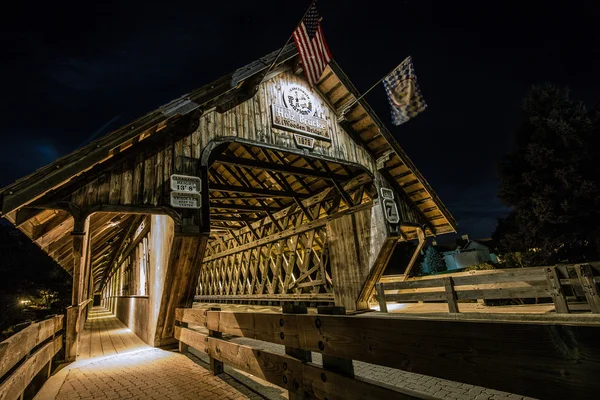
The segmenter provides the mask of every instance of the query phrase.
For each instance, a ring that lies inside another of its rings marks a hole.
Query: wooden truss
[[[242,160],[234,169],[225,169],[240,188],[247,176],[262,173],[263,180],[256,178],[255,183],[260,181],[264,190],[273,190],[271,185],[277,184],[277,190],[287,191],[290,195],[283,200],[279,198],[272,199],[269,203],[253,197],[252,201],[259,205],[248,205],[250,198],[239,197],[234,200],[245,199],[239,206],[241,210],[267,216],[243,220],[245,226],[234,230],[230,228],[227,234],[213,236],[205,255],[197,289],[198,300],[215,300],[222,296],[232,299],[275,299],[282,295],[291,298],[307,300],[317,298],[324,298],[323,294],[331,294],[333,289],[325,226],[328,220],[372,205],[372,179],[368,173],[354,175],[333,170],[328,166],[322,169],[298,167],[287,169],[281,164],[274,166],[267,163],[264,169],[257,163],[246,163]],[[210,172],[214,179],[224,179],[217,169]],[[218,210],[233,209],[235,205],[217,206]],[[295,161],[306,163],[306,159],[298,157]],[[211,195],[211,201],[223,198]],[[248,166],[253,170],[245,169],[239,165]],[[215,214],[211,212],[211,225]]]

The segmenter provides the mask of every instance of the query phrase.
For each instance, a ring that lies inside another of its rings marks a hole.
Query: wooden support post
[[[353,363],[352,359],[348,359],[334,356],[331,356],[323,354],[322,356],[324,368],[348,377],[354,378],[354,372]],[[320,306],[317,308],[318,314],[327,315],[346,315],[346,311],[344,307],[336,306]]]
[[[568,306],[563,292],[561,286],[559,277],[557,271],[556,267],[546,267],[545,270],[546,275],[546,279],[555,307],[556,313],[569,313]]]
[[[575,266],[576,272],[582,287],[586,298],[589,305],[592,313],[600,313],[600,300],[598,288],[594,280],[593,273],[591,268],[589,264],[580,264]]]
[[[72,289],[72,305],[67,310],[67,320],[65,332],[66,341],[65,350],[65,361],[71,362],[76,360],[78,349],[78,342],[81,320],[80,304],[89,297],[86,288],[90,289],[86,281],[88,277],[87,270],[91,267],[89,261],[89,220],[88,216],[82,213],[77,207],[73,206],[72,213],[74,220],[72,235],[73,256]]]
[[[209,355],[210,361],[210,370],[213,375],[217,375],[224,372],[224,367],[223,362],[216,359]],[[218,339],[222,339],[222,333],[218,331],[210,330],[209,328],[209,337],[217,338]],[[211,307],[209,311],[221,311],[221,308],[217,307]]]
[[[287,381],[289,396],[289,400],[300,400],[309,399],[312,397],[303,388],[302,382],[299,383],[295,382]],[[285,353],[288,355],[298,359],[303,362],[312,362],[312,353],[309,351],[288,346],[285,346]],[[285,314],[306,314],[308,313],[306,305],[295,305],[292,303],[284,303],[282,306],[282,312]],[[288,380],[288,377],[284,375],[284,379]]]
[[[380,308],[380,311],[383,312],[387,313],[388,312],[387,305],[385,298],[385,292],[384,294],[383,284],[380,282],[376,284],[376,288],[377,298]]]
[[[458,313],[459,311],[457,303],[457,298],[456,293],[454,289],[454,283],[452,277],[444,277],[443,280],[447,299],[449,311],[451,313]]]

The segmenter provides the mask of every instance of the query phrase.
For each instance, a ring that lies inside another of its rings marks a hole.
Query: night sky
[[[359,90],[363,91],[411,54],[422,91],[429,107],[424,113],[398,128],[391,125],[384,90],[380,86],[366,97],[460,224],[458,233],[467,233],[472,237],[489,237],[496,225],[496,218],[508,212],[496,197],[497,186],[496,165],[509,148],[518,123],[521,100],[531,84],[550,82],[571,87],[572,95],[592,106],[598,104],[600,60],[597,29],[600,13],[595,1],[550,6],[547,2],[466,2],[320,0],[318,4],[331,53]],[[130,0],[121,2],[22,2],[2,18],[1,117],[0,187],[11,182],[179,96],[236,69],[282,46],[306,9],[310,1],[241,1],[145,2]]]

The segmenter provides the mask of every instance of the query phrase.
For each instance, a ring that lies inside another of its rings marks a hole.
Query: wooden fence
[[[451,314],[459,312],[458,300],[551,298],[557,312],[562,313],[585,310],[600,314],[600,300],[598,286],[600,279],[600,263],[595,263],[514,269],[473,271],[429,277],[415,278],[400,282],[382,281],[376,285],[377,298],[381,311],[387,312],[387,302],[446,301]]]
[[[36,381],[37,390],[50,375],[52,359],[63,346],[63,336],[56,334],[63,329],[63,316],[59,315],[31,325],[0,343],[0,400],[7,400],[18,399],[26,390],[32,381]]]
[[[600,357],[600,348],[597,344],[600,331],[600,316],[588,314],[509,315],[505,321],[481,320],[482,315],[450,314],[433,318],[397,314],[329,315],[344,312],[342,307],[322,307],[319,314],[304,314],[307,309],[284,305],[284,313],[222,312],[217,309],[176,309],[175,337],[180,341],[181,352],[190,346],[209,356],[211,371],[215,374],[223,372],[223,363],[287,389],[291,399],[306,398],[333,399],[399,399],[430,398],[425,395],[355,376],[352,361],[356,360],[475,385],[541,398],[595,398],[600,389],[600,380],[596,379],[597,361]],[[231,340],[235,336],[257,339],[256,346],[240,345]],[[322,353],[323,365],[311,363],[311,352]],[[268,342],[285,346],[285,355],[281,348],[263,343]]]

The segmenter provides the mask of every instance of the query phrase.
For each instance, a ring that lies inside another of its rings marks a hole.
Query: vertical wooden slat
[[[312,355],[311,351],[300,349],[302,348],[296,348],[289,346],[285,346],[285,354],[293,357],[303,362],[312,362]],[[288,381],[289,400],[299,400],[312,398],[304,391],[303,385],[299,385],[294,382]],[[296,305],[289,303],[285,303],[282,307],[282,312],[285,314],[308,314],[306,305]]]
[[[223,362],[216,359],[210,356],[210,370],[213,375],[217,375],[224,372],[224,367]],[[209,329],[209,337],[220,339],[222,338],[222,333],[218,331],[212,330]],[[221,309],[217,307],[211,307],[209,311],[221,311]]]
[[[459,311],[457,303],[457,298],[456,293],[454,289],[454,283],[452,277],[445,277],[443,279],[447,300],[450,313],[458,313]]]
[[[120,202],[121,182],[121,178],[122,166],[120,165],[111,170],[110,176],[109,191],[109,204],[119,204]]]
[[[556,267],[546,267],[545,270],[547,283],[554,303],[556,312],[561,313],[568,313],[569,311],[565,297],[561,287],[560,280],[557,271]]]
[[[593,273],[591,268],[589,264],[580,264],[575,266],[575,269],[583,290],[588,303],[590,306],[592,313],[600,313],[600,299],[597,285],[594,281],[593,277]]]
[[[324,354],[322,356],[323,368],[340,374],[349,377],[354,378],[354,371],[352,359],[348,359]],[[346,315],[345,307],[335,306],[320,306],[318,309],[318,314],[325,315]]]
[[[376,284],[376,295],[378,302],[380,306],[380,311],[383,312],[388,313],[387,304],[385,299],[385,295],[382,283],[380,282]]]
[[[128,205],[132,203],[132,196],[133,174],[133,170],[134,166],[131,161],[126,161],[123,166],[123,172],[121,178],[121,186],[120,190],[121,192],[120,203],[124,205]]]

